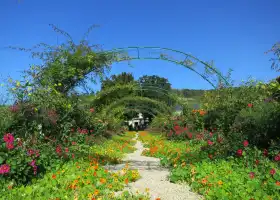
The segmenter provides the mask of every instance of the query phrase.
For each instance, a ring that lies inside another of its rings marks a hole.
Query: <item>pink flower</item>
[[[213,135],[213,133],[211,132],[209,134],[211,138]]]
[[[6,164],[2,164],[4,165],[0,165],[0,174],[6,174],[10,172],[10,166]]]
[[[94,108],[90,108],[90,112],[93,113],[95,111]]]
[[[14,136],[10,133],[8,133],[4,135],[3,140],[7,143],[13,143],[14,141]]]
[[[29,164],[33,167],[35,166],[36,160],[32,160]]]
[[[275,169],[271,169],[270,172],[271,175],[273,175],[277,172],[276,171]]]
[[[243,152],[243,150],[242,149],[238,149],[236,153],[238,156],[242,156]]]
[[[211,140],[208,140],[207,142],[209,146],[210,144],[210,146],[214,144]]]
[[[69,148],[65,148],[65,152],[68,153],[69,152]]]
[[[10,150],[12,150],[14,148],[14,144],[12,143],[6,143],[6,148]]]
[[[254,107],[253,106],[253,104],[249,103],[248,106],[250,108]]]
[[[246,147],[250,144],[249,143],[246,139],[243,143],[244,147]]]

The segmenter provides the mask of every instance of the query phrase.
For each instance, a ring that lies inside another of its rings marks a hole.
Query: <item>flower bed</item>
[[[141,198],[144,200],[148,198],[144,195],[140,194],[136,196],[124,191],[121,195],[115,195],[115,192],[123,190],[127,183],[138,180],[140,176],[137,170],[128,170],[128,166],[127,166],[119,172],[112,173],[103,168],[102,164],[115,162],[117,159],[119,162],[126,152],[131,152],[135,149],[131,146],[136,142],[131,139],[134,137],[134,133],[128,133],[123,136],[115,136],[110,140],[108,140],[101,144],[93,146],[88,149],[90,153],[88,158],[81,158],[77,160],[71,160],[58,169],[47,172],[43,178],[36,180],[34,179],[31,184],[25,186],[21,185],[16,186],[11,182],[5,182],[5,184],[1,185],[1,199],[9,200],[10,199],[61,199],[99,199],[97,200],[106,199],[137,199]],[[2,165],[1,170],[9,172],[7,165]]]
[[[280,170],[278,157],[276,156],[274,162],[269,159],[268,158],[270,152],[265,151],[263,152],[249,146],[248,140],[241,144],[243,148],[236,152],[236,155],[225,158],[217,158],[209,157],[209,153],[200,148],[206,145],[211,145],[207,141],[201,140],[191,140],[187,142],[181,141],[168,141],[163,137],[145,133],[140,133],[140,138],[150,149],[143,152],[143,155],[156,157],[160,158],[162,164],[171,167],[171,174],[170,179],[172,182],[183,181],[189,184],[193,190],[205,196],[206,199],[252,199],[256,200],[271,199],[280,199]]]

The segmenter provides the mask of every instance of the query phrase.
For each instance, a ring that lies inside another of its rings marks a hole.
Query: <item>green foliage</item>
[[[239,114],[235,119],[235,121],[232,127],[236,132],[241,132],[245,137],[249,139],[250,143],[251,143],[257,146],[267,148],[271,141],[271,140],[275,140],[279,139],[280,127],[280,107],[279,103],[271,102],[267,102],[260,104],[256,105],[252,108],[246,108],[241,110]]]
[[[165,102],[169,105],[172,105],[168,96],[168,93],[171,92],[171,85],[168,81],[168,80],[162,77],[156,76],[157,75],[149,76],[145,75],[145,76],[140,77],[138,81],[142,89],[141,94],[141,96],[153,99],[158,100]],[[160,90],[164,93],[162,94],[161,92],[157,92]],[[154,88],[155,90],[152,89]]]
[[[133,75],[130,73],[124,72],[118,75],[112,75],[110,79],[108,78],[106,78],[106,79],[102,81],[101,87],[101,91],[102,90],[113,87],[113,86],[117,85],[121,85],[132,84],[136,82],[134,79]]]

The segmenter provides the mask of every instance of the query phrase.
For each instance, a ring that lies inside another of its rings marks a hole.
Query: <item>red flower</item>
[[[72,156],[73,160],[75,157],[75,155],[73,153]]]
[[[208,157],[212,160],[213,159],[213,155],[212,154],[208,154]]]
[[[268,150],[266,149],[264,149],[263,154],[264,156],[268,156]]]
[[[72,144],[72,145],[76,145],[77,143],[73,141]]]
[[[10,150],[12,150],[14,147],[13,143],[6,143],[6,148]]]
[[[271,175],[273,175],[277,172],[276,171],[275,169],[271,169],[270,172]]]
[[[244,147],[246,147],[250,144],[249,143],[246,139],[243,143]]]
[[[209,134],[211,138],[213,135],[213,133],[211,132]]]
[[[74,132],[76,130],[73,128],[72,127],[71,132]]]
[[[187,134],[189,139],[192,139],[193,136],[192,133],[188,132]]]
[[[10,133],[8,133],[4,135],[3,140],[8,143],[13,143],[14,141],[14,136]]]
[[[90,108],[90,112],[93,113],[95,111],[94,108]]]
[[[238,149],[236,153],[238,156],[242,156],[243,152],[243,150],[242,149]]]
[[[175,126],[174,127],[175,131],[177,131],[181,128],[179,127],[181,126],[177,125]]]
[[[65,152],[68,153],[69,152],[69,148],[65,148]]]
[[[253,104],[249,103],[248,106],[250,108],[254,107],[253,106]]]
[[[60,155],[62,151],[61,146],[57,146],[56,149],[56,153]]]
[[[211,140],[208,140],[207,142],[209,146],[210,144],[210,146],[214,144]]]
[[[91,133],[95,130],[90,130],[90,134]]]
[[[252,180],[255,176],[255,173],[254,172],[250,172],[249,175],[249,176]]]
[[[257,166],[259,164],[259,160],[256,160],[255,163]]]

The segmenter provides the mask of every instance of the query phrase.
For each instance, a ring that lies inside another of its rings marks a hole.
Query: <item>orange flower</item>
[[[157,197],[159,198],[154,199],[157,200],[161,200],[161,198]]]
[[[276,181],[276,185],[279,186],[280,186],[280,181]]]
[[[96,171],[98,169],[98,165],[95,165],[94,168]]]
[[[202,184],[206,184],[207,183],[207,179],[203,178],[205,179],[202,179],[201,183],[202,181]]]
[[[94,194],[96,197],[99,193],[99,190],[96,189],[94,192]]]
[[[97,172],[95,171],[93,174],[93,176],[97,176]]]
[[[127,177],[125,180],[125,184],[128,184],[129,181]]]
[[[53,179],[56,179],[56,175],[54,173],[52,176]]]
[[[106,183],[106,179],[104,178],[100,178],[100,183],[102,184]]]

